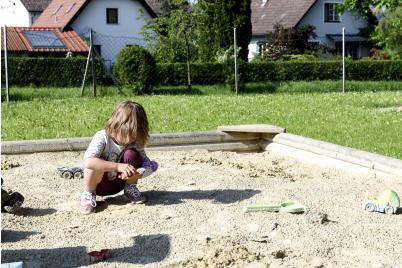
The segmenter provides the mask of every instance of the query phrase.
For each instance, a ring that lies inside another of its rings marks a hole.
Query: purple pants
[[[110,181],[105,173],[100,183],[97,185],[96,192],[97,195],[102,196],[113,195],[118,193],[122,190],[124,189],[126,181],[121,179],[117,177],[114,180]],[[142,159],[139,153],[134,149],[128,149],[123,152],[123,157],[121,157],[120,163],[126,163],[131,165],[135,167],[136,168],[140,168],[142,164]]]

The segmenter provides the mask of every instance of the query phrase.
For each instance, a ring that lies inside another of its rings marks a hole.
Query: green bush
[[[240,85],[244,82],[277,81],[320,80],[337,80],[342,78],[342,61],[320,61],[277,61],[255,62],[248,63],[244,62],[239,62],[238,72]],[[346,79],[351,80],[402,80],[402,61],[368,61],[362,60],[358,61],[346,60]],[[196,64],[192,64],[192,78],[193,84],[219,84],[226,83],[234,86],[234,67],[232,62],[225,64],[216,63]],[[158,83],[162,85],[186,85],[187,81],[187,75],[186,64],[158,64]]]
[[[224,83],[226,78],[225,73],[224,65],[219,63],[196,63],[191,65],[191,76],[193,84],[203,84],[207,85],[214,84],[219,84]],[[158,83],[162,85],[187,85],[187,67],[185,63],[178,63],[168,64],[165,63],[157,65],[157,71]]]
[[[81,86],[84,74],[86,62],[86,58],[80,58],[76,57],[68,58],[40,58],[18,57],[10,57],[8,60],[8,77],[10,85],[25,86],[48,87],[64,87]],[[96,69],[97,81],[101,82],[104,77],[104,68],[101,61],[96,61]],[[87,81],[91,79],[93,73],[89,70]],[[4,63],[2,60],[2,68],[4,68]]]
[[[152,55],[145,49],[137,45],[133,45],[125,48],[121,50],[117,57],[116,63],[113,67],[113,73],[118,82],[123,85],[131,87],[134,94],[142,94],[151,93],[153,86],[157,81],[155,76],[156,68],[156,64],[154,59]]]

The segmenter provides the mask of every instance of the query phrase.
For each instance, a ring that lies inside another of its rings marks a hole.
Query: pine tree
[[[251,39],[252,30],[251,25],[251,0],[199,0],[197,5],[199,17],[200,49],[200,59],[209,61],[214,60],[218,51],[224,51],[230,48],[233,44],[233,28],[237,27],[237,44],[240,49],[239,57],[247,62],[248,52],[248,46]]]

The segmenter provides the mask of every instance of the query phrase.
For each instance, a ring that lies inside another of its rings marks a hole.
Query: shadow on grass
[[[187,87],[182,86],[172,87],[159,87],[154,89],[153,94],[158,95],[204,95],[204,93],[199,89],[193,86],[192,85],[191,89]]]
[[[280,87],[280,83],[278,82],[267,82],[263,83],[248,83],[242,86],[240,90],[240,94],[259,94],[274,93]]]
[[[2,263],[20,261],[24,261],[24,267],[82,267],[90,264],[87,252],[94,249],[88,250],[83,246],[78,246],[76,247],[70,247],[47,249],[24,249],[8,250],[2,247],[1,254]],[[124,247],[111,250],[111,257],[102,262],[114,263],[114,262],[145,265],[162,261],[167,257],[170,251],[170,239],[168,235],[164,234],[155,234],[153,235],[146,235],[133,237],[133,246]]]

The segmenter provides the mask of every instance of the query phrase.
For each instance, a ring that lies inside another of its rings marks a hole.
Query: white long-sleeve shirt
[[[147,156],[143,148],[139,148],[136,144],[132,144],[125,146],[117,144],[113,139],[106,134],[105,130],[100,130],[95,134],[90,143],[84,155],[84,159],[92,157],[97,157],[104,160],[114,162],[120,162],[121,157],[124,150],[128,148],[132,148],[136,150],[140,155],[142,159],[142,164],[141,169],[136,169],[142,174],[142,178],[146,177],[152,174],[157,168],[156,162],[150,160]],[[116,178],[117,172],[107,172],[108,179],[112,180]]]

